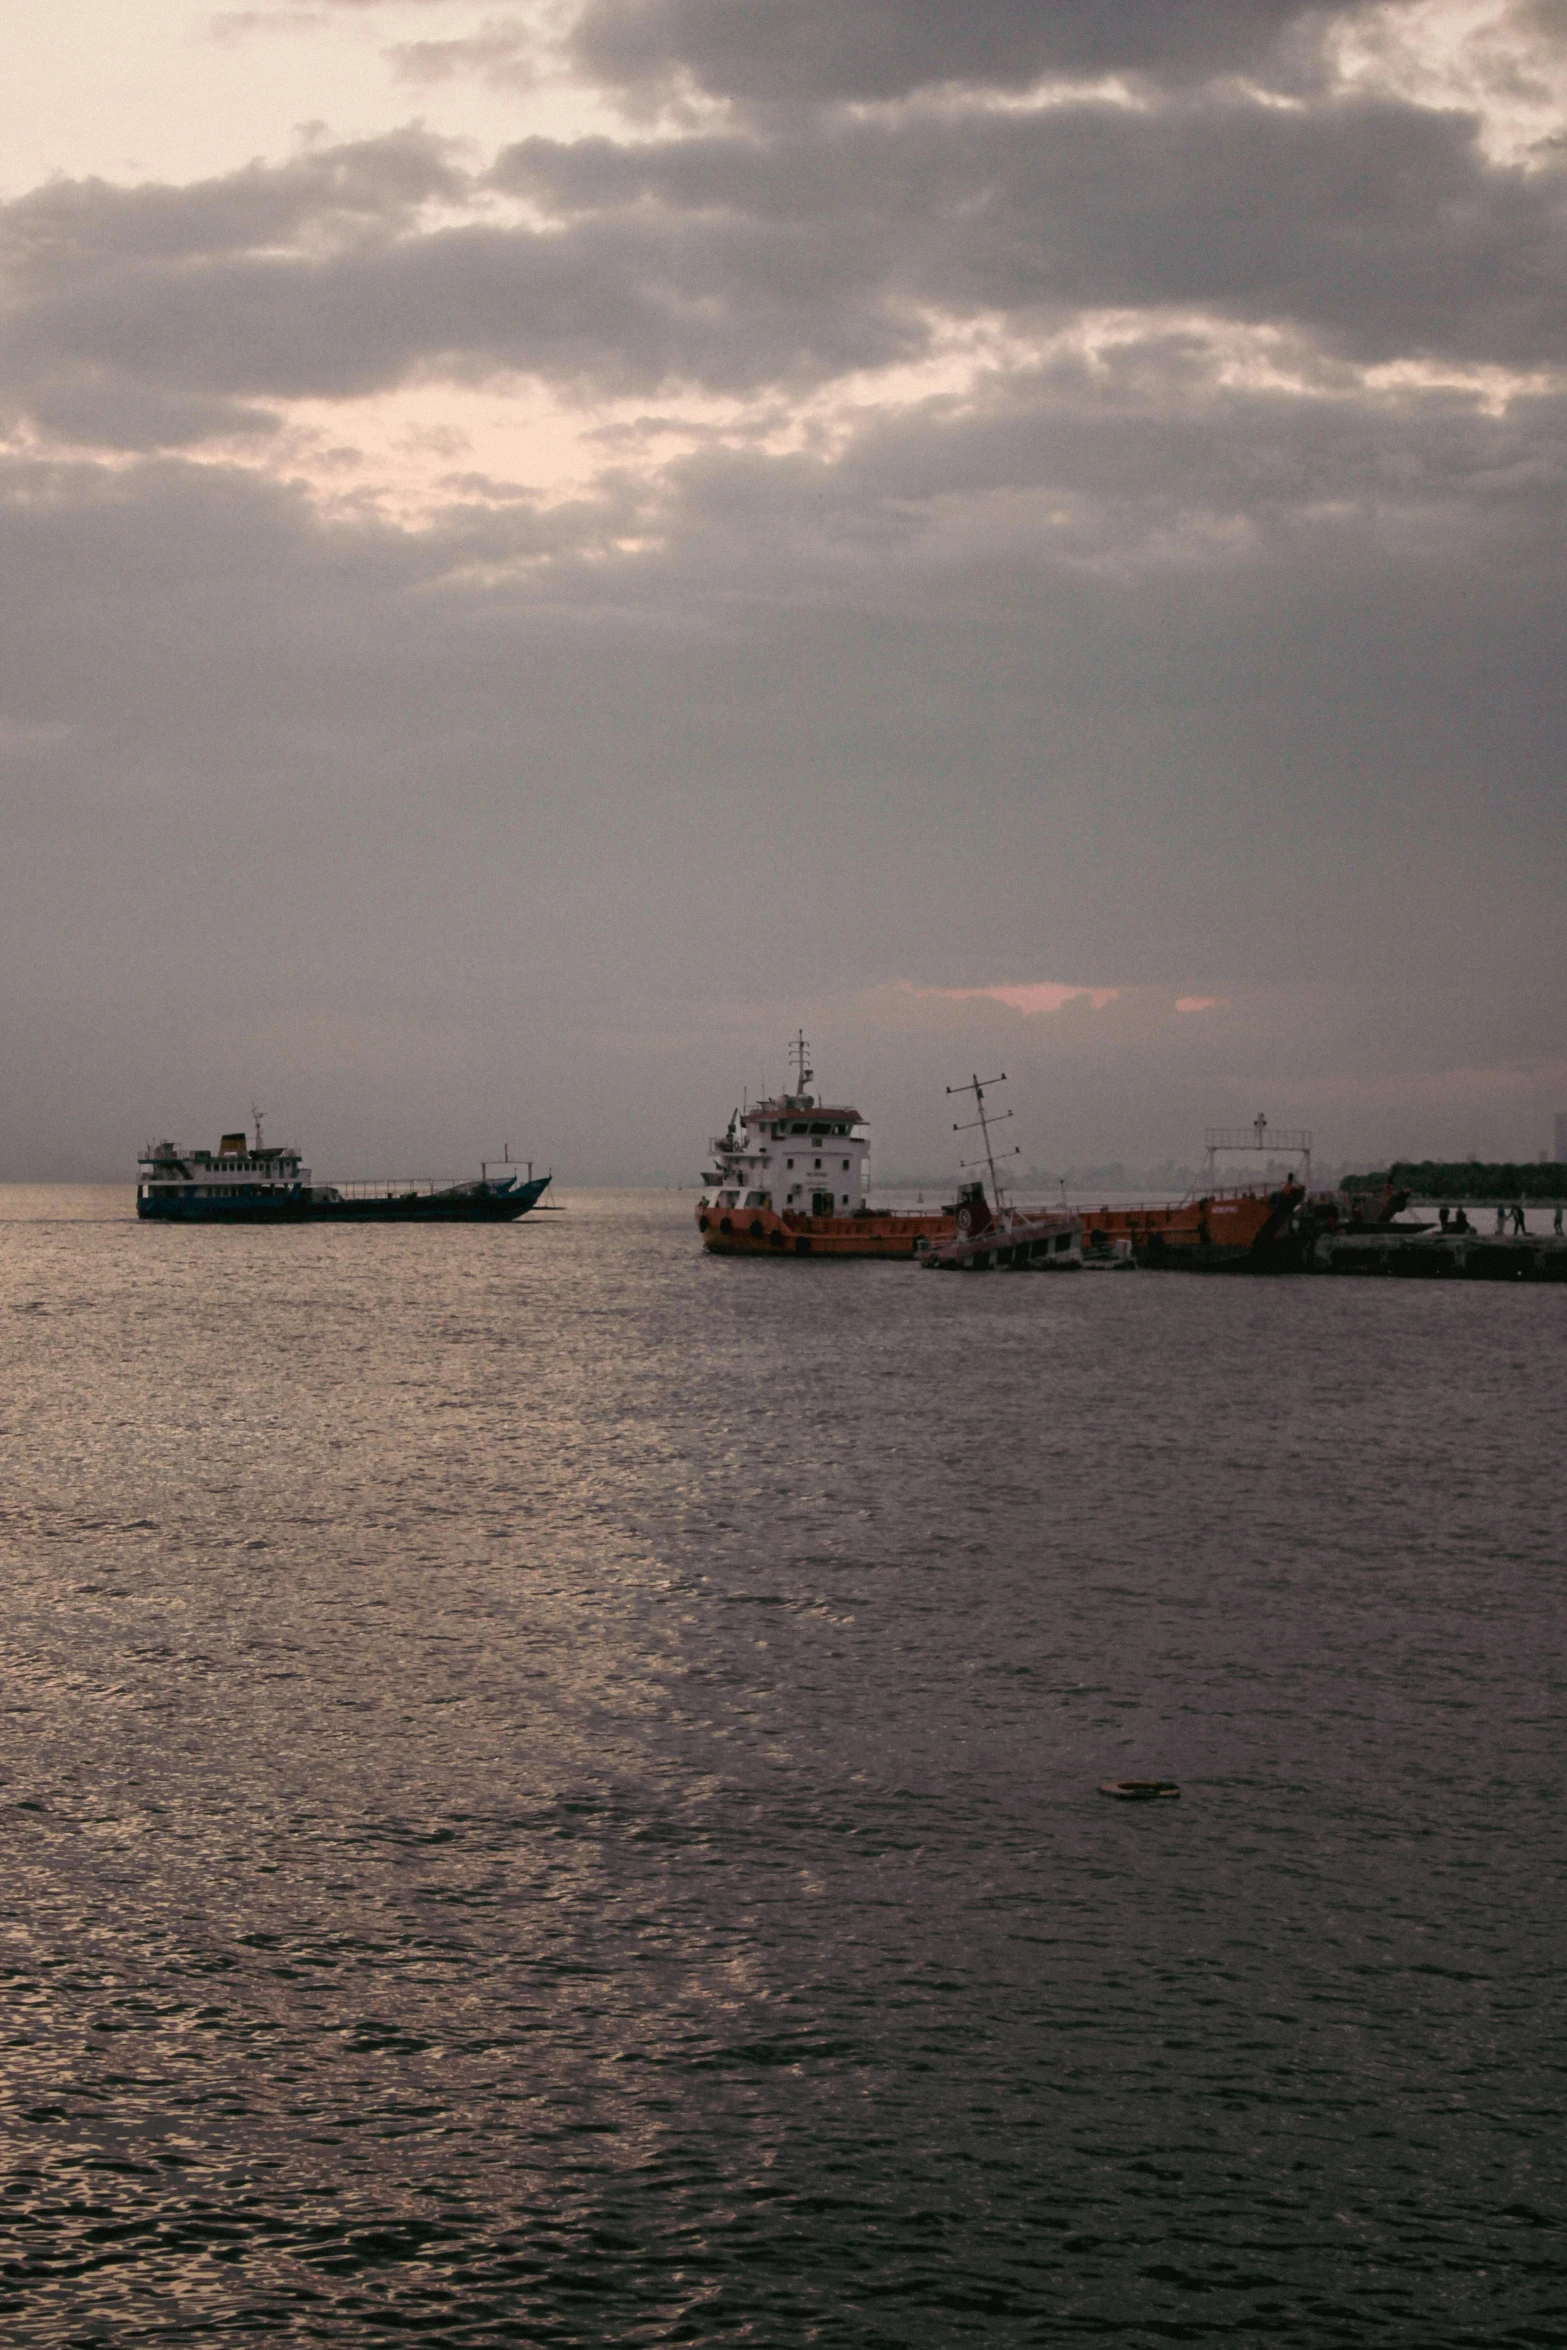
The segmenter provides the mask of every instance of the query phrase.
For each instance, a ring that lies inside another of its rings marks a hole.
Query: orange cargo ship
[[[792,1049],[797,1065],[796,1090],[736,1110],[724,1135],[713,1138],[714,1165],[705,1172],[696,1218],[705,1248],[715,1253],[838,1257],[916,1258],[957,1229],[954,1209],[904,1211],[870,1208],[865,1197],[869,1136],[863,1115],[853,1105],[825,1103],[813,1094],[809,1051],[802,1034]]]
[[[961,1200],[931,1211],[872,1209],[864,1198],[870,1137],[859,1109],[819,1101],[810,1090],[814,1075],[803,1035],[796,1040],[797,1090],[736,1110],[724,1135],[713,1138],[714,1165],[704,1174],[696,1221],[705,1247],[714,1253],[919,1259],[958,1236],[960,1208],[973,1219],[975,1186]],[[1297,1213],[1307,1199],[1307,1186],[1292,1175],[1281,1186],[1208,1186],[1201,1195],[1171,1203],[1086,1209],[1054,1219],[1081,1229],[1081,1263],[1132,1262],[1150,1269],[1268,1273],[1303,1270],[1304,1245]],[[1309,1170],[1310,1135],[1278,1133],[1261,1117],[1246,1133],[1208,1130],[1209,1174],[1220,1150],[1286,1147],[1303,1152]],[[996,1188],[982,1088],[977,1078],[972,1086],[948,1091],[976,1092],[992,1185]],[[1014,1261],[1016,1251],[1001,1251],[994,1261]]]
[[[1081,1214],[1085,1252],[1093,1246],[1093,1235],[1102,1232],[1108,1242],[1127,1240],[1140,1267],[1215,1271],[1278,1271],[1298,1269],[1299,1253],[1292,1227],[1295,1214],[1306,1198],[1305,1186],[1292,1180],[1272,1191],[1253,1188],[1218,1189],[1173,1205],[1086,1209]]]
[[[1261,1112],[1248,1129],[1209,1127],[1205,1135],[1208,1181],[1201,1195],[1171,1205],[1086,1209],[1082,1213],[1085,1252],[1092,1248],[1097,1234],[1101,1247],[1126,1240],[1140,1266],[1223,1272],[1287,1272],[1304,1270],[1306,1241],[1299,1212],[1306,1201],[1310,1179],[1312,1135],[1304,1129],[1275,1129]],[[1227,1154],[1284,1155],[1299,1167],[1283,1183],[1219,1186],[1215,1180],[1218,1157]]]

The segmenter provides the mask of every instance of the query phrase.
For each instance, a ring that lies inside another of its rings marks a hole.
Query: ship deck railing
[[[1209,1203],[1255,1199],[1291,1188],[1303,1188],[1294,1177],[1287,1182],[1264,1181],[1188,1189],[1178,1193],[1172,1191],[1156,1199],[1113,1194],[1107,1201],[1104,1192],[1074,1191],[1069,1212],[1089,1216],[1107,1213],[1118,1216],[1140,1216],[1150,1214],[1166,1214],[1179,1209]],[[1054,1212],[1063,1212],[1058,1204]]]
[[[447,1192],[479,1187],[482,1179],[476,1176],[418,1177],[341,1181],[330,1179],[317,1183],[316,1189],[330,1189],[342,1200],[361,1200],[435,1195]],[[488,1188],[499,1188],[500,1179],[491,1179]]]

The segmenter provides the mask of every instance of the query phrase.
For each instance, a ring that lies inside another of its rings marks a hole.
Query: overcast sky
[[[1326,1157],[1538,1153],[1567,1097],[1566,841],[1567,7],[1562,0],[1433,0],[1336,10],[1262,0],[509,0],[0,0],[8,67],[0,97],[0,809],[0,1176],[125,1174],[147,1135],[211,1140],[258,1099],[323,1172],[460,1167],[505,1142],[578,1178],[694,1178],[733,1101],[783,1077],[786,1039],[803,1022],[825,1081],[871,1115],[883,1171],[950,1163],[947,1082],[1006,1068],[1028,1160],[1197,1158],[1208,1122],[1310,1124]]]

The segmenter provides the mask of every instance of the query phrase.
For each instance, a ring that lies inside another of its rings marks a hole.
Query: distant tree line
[[[1567,1162],[1502,1163],[1430,1162],[1396,1162],[1387,1171],[1345,1175],[1339,1189],[1347,1193],[1380,1195],[1390,1187],[1424,1198],[1549,1200],[1567,1199]]]

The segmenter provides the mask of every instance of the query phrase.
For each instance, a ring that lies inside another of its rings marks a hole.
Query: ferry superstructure
[[[854,1105],[823,1100],[815,1094],[809,1047],[801,1033],[791,1050],[796,1065],[794,1089],[735,1111],[724,1134],[712,1139],[713,1165],[704,1172],[696,1219],[706,1249],[719,1254],[915,1258],[956,1229],[953,1209],[903,1211],[871,1208],[866,1199],[870,1138],[864,1115]]]
[[[259,1121],[254,1144],[243,1131],[223,1135],[216,1151],[183,1149],[165,1140],[145,1147],[138,1171],[137,1212],[142,1219],[202,1223],[334,1221],[512,1221],[533,1210],[553,1177],[536,1177],[507,1163],[499,1176],[482,1169],[478,1179],[454,1184],[432,1181],[317,1184],[297,1148],[263,1145]]]

